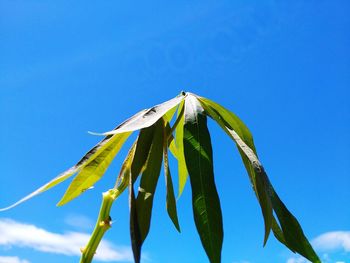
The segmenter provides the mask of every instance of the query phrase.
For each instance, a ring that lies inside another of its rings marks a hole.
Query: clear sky
[[[237,113],[252,131],[260,158],[281,198],[298,219],[324,262],[350,263],[350,178],[350,88],[350,3],[344,0],[246,1],[221,0],[215,1],[13,1],[0,0],[0,163],[0,208],[13,203],[71,166],[100,139],[88,134],[87,131],[108,131],[136,112],[174,97],[183,89],[212,99]],[[101,200],[101,193],[112,186],[126,152],[126,146],[115,160],[103,179],[90,191],[63,207],[55,206],[67,187],[67,182],[10,211],[0,213],[0,263],[79,262],[78,249],[92,230]],[[221,262],[238,263],[303,263],[301,259],[287,250],[271,236],[266,247],[262,247],[264,226],[260,210],[234,144],[220,129],[210,122],[213,144],[216,181],[221,200],[224,222],[224,242]],[[144,262],[160,263],[185,262],[208,262],[193,223],[189,184],[177,204],[182,233],[178,234],[166,214],[164,180],[159,180],[150,233],[143,247]],[[127,196],[125,193],[115,204],[112,211],[113,227],[107,234],[101,252],[97,254],[96,262],[127,262],[131,260]],[[173,176],[176,172],[176,162],[171,158]]]

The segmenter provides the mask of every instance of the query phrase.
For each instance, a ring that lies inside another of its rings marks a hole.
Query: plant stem
[[[92,260],[98,246],[102,238],[105,233],[111,226],[111,221],[110,212],[112,205],[115,200],[121,193],[118,189],[111,189],[103,193],[103,197],[98,219],[96,223],[95,228],[86,247],[81,249],[82,253],[80,263],[90,263]]]

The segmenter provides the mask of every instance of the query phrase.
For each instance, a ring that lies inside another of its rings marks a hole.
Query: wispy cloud
[[[17,257],[9,256],[0,256],[0,263],[31,263],[27,260],[21,259]]]
[[[34,225],[17,222],[9,219],[0,219],[0,245],[7,246],[15,246],[32,248],[38,251],[53,253],[71,256],[81,256],[80,248],[84,247],[89,238],[88,234],[77,232],[69,232],[62,234],[50,232]],[[102,240],[94,258],[95,260],[112,262],[119,261],[132,261],[132,257],[131,248],[124,246],[116,246],[110,242]]]

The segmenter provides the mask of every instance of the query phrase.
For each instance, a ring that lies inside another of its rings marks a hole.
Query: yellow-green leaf
[[[17,202],[6,208],[0,209],[0,211],[4,211],[12,208],[48,190],[69,178],[79,171],[91,162],[112,143],[115,136],[111,135],[107,136],[84,155],[77,164],[72,167],[59,175],[47,183],[30,194],[26,196]]]
[[[94,185],[97,181],[101,179],[108,167],[128,137],[130,136],[131,132],[122,133],[114,135],[109,144],[107,148],[106,148],[90,162],[86,165],[80,171],[69,186],[67,190],[62,198],[58,204],[59,206],[63,205],[82,194],[84,191]]]
[[[177,124],[175,131],[175,141],[177,150],[176,151],[176,156],[178,163],[178,177],[179,183],[178,198],[180,197],[184,189],[187,179],[188,174],[187,171],[185,159],[184,154],[183,138],[184,130],[184,104],[182,101],[179,106],[178,110],[177,119],[178,117]]]

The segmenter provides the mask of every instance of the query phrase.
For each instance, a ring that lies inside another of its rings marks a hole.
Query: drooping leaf
[[[178,163],[178,171],[179,185],[178,198],[180,197],[184,189],[187,179],[188,174],[184,155],[184,147],[183,143],[184,129],[184,102],[181,102],[178,108],[177,120],[175,132],[176,154],[175,158],[176,156]]]
[[[151,148],[154,136],[156,125],[151,126],[143,129],[141,129],[135,145],[135,149],[133,155],[131,159],[130,170],[129,195],[130,215],[130,232],[132,244],[132,248],[135,262],[140,262],[140,257],[143,240],[141,236],[141,231],[140,224],[138,218],[138,214],[136,200],[134,190],[134,183],[141,172],[145,170],[147,161]]]
[[[210,135],[206,125],[207,119],[202,107],[194,96],[187,96],[185,102],[184,146],[184,153],[192,190],[192,201],[195,223],[204,248],[211,262],[216,263],[221,261],[221,253],[223,237],[222,217],[220,203],[214,180],[213,168],[212,151]]]
[[[136,206],[141,237],[142,242],[144,241],[148,234],[150,226],[154,195],[160,172],[162,162],[163,152],[164,128],[164,124],[163,119],[160,119],[154,124],[155,128],[151,146],[147,160],[146,165],[142,173],[140,184],[136,201]]]
[[[217,122],[224,131],[233,139],[237,146],[248,174],[252,183],[253,189],[257,196],[263,214],[265,227],[264,244],[265,246],[271,229],[273,214],[272,213],[272,205],[267,192],[267,184],[264,180],[265,177],[258,176],[265,172],[258,159],[255,148],[252,136],[248,129],[238,117],[220,105],[207,99],[198,96],[199,100],[206,113]]]
[[[101,178],[116,155],[117,154],[128,137],[130,136],[131,132],[127,132],[125,133],[117,134],[112,138],[110,143],[107,148],[106,148],[90,162],[86,165],[80,171],[69,186],[66,192],[61,200],[59,201],[58,206],[63,205],[82,194],[85,190],[94,185]]]
[[[173,186],[173,184],[170,171],[168,159],[168,138],[171,131],[168,124],[166,124],[164,131],[163,153],[164,162],[164,169],[166,188],[166,206],[168,214],[174,225],[179,232],[180,232],[180,228],[178,220],[177,212],[176,203]]]
[[[136,206],[136,202],[133,184],[132,180],[132,176],[130,176],[129,181],[129,196],[130,216],[130,232],[132,247],[133,254],[135,263],[140,263],[142,242],[140,230],[139,228],[138,217]]]
[[[273,188],[262,165],[258,159],[252,138],[249,131],[235,115],[221,106],[209,100],[199,97],[199,99],[206,112],[215,120],[236,143],[238,147],[244,163],[250,176],[260,204],[262,209],[265,221],[265,232],[264,245],[268,237],[269,232],[272,226],[274,234],[278,240],[294,252],[297,252],[313,262],[320,262],[318,257],[303,232],[298,222],[292,214],[288,210],[278,197]],[[282,232],[273,215],[272,208],[276,213],[282,228]]]
[[[142,129],[151,126],[166,114],[179,104],[186,97],[182,93],[174,98],[163,103],[142,111],[141,111],[119,125],[113,130],[108,132],[104,133],[104,135],[110,135],[120,133],[133,131]]]
[[[132,182],[134,183],[139,175],[145,168],[147,160],[153,140],[154,135],[155,131],[155,125],[145,128],[141,129],[137,140],[135,152],[131,166]]]
[[[283,232],[283,236],[287,247],[303,256],[309,260],[314,263],[321,263],[319,258],[313,249],[311,245],[305,236],[301,227],[299,223],[295,217],[291,214],[274,190],[270,185],[271,189],[270,195],[273,207],[273,208],[277,216]]]
[[[4,211],[12,208],[53,187],[69,178],[82,169],[86,165],[94,159],[104,148],[108,147],[113,136],[110,135],[121,133],[130,132],[151,126],[154,123],[165,114],[174,110],[179,103],[185,98],[185,94],[181,92],[181,94],[174,98],[161,104],[155,106],[149,109],[141,111],[125,121],[119,125],[113,130],[104,134],[106,137],[88,152],[76,165],[64,172],[59,175],[46,184],[39,188],[33,192],[12,205],[5,208],[0,209],[0,211]]]

